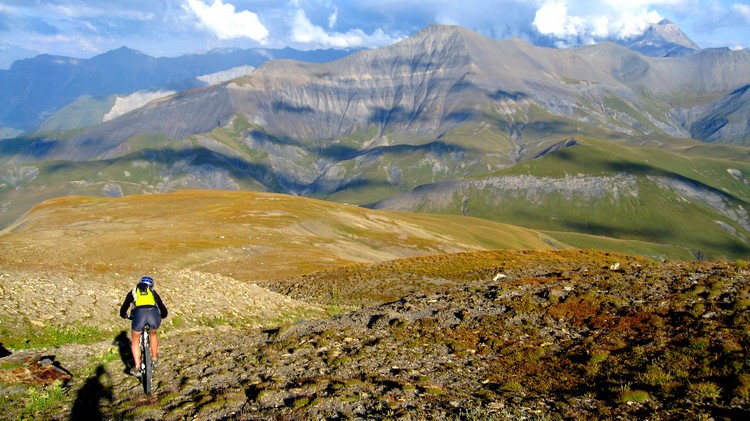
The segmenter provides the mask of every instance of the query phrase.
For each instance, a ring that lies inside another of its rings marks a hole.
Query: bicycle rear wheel
[[[143,330],[141,344],[142,342],[142,380],[145,394],[151,394],[152,390],[152,384],[153,370],[150,346],[150,333],[148,328]]]

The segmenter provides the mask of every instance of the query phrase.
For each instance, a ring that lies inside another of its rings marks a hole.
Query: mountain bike
[[[150,326],[146,325],[141,335],[140,341],[141,357],[141,382],[142,382],[145,394],[150,395],[152,390],[152,381],[154,368],[152,360],[150,338]]]

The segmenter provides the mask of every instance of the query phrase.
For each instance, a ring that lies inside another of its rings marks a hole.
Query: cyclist
[[[134,366],[131,370],[131,374],[139,378],[141,374],[140,368],[141,361],[140,338],[147,323],[150,327],[150,336],[151,350],[153,366],[156,366],[158,354],[158,345],[157,330],[159,327],[162,319],[167,317],[167,309],[158,293],[154,289],[154,282],[152,278],[148,276],[143,276],[133,290],[128,293],[120,309],[120,317],[124,318],[128,318],[127,312],[129,308],[134,307],[131,314],[132,322],[131,349],[134,359]]]

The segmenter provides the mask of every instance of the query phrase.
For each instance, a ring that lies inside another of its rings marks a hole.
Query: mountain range
[[[43,54],[32,58],[15,61],[9,69],[0,71],[0,126],[7,132],[23,132],[33,129],[53,114],[74,101],[89,98],[105,98],[117,95],[126,96],[135,92],[164,90],[179,91],[207,85],[202,76],[244,66],[257,66],[270,59],[293,59],[309,61],[329,61],[348,55],[352,51],[334,50],[299,51],[290,48],[280,49],[219,49],[200,54],[191,54],[178,57],[151,57],[136,50],[123,47],[89,59],[81,59]]]
[[[171,58],[155,58],[125,47],[89,59],[55,56],[45,54],[26,59],[18,59],[24,55],[23,49],[7,44],[0,44],[0,63],[4,60],[14,64],[0,67],[0,83],[0,138],[13,137],[28,131],[71,129],[101,123],[113,108],[122,109],[121,103],[127,103],[133,109],[146,103],[137,101],[145,97],[164,96],[175,92],[225,80],[247,72],[268,60],[285,58],[311,62],[329,61],[343,57],[357,50],[332,50],[298,51],[290,48],[280,49],[219,49],[200,54],[192,54]],[[605,39],[599,41],[612,41],[649,56],[669,56],[690,54],[701,49],[687,37],[677,25],[665,20],[649,27],[642,35],[624,39]],[[534,40],[537,45],[554,47],[554,40],[542,38]],[[81,107],[89,111],[87,117],[71,118],[71,110],[80,112]]]
[[[496,41],[458,26],[432,26],[401,42],[381,49],[356,52],[334,61],[315,63],[290,60],[271,60],[239,78],[176,92],[99,124],[63,131],[46,131],[0,142],[0,195],[3,199],[1,222],[6,226],[40,200],[61,195],[78,194],[117,196],[191,188],[270,191],[390,209],[461,214],[510,223],[554,234],[567,244],[682,258],[750,255],[750,221],[746,212],[750,199],[750,110],[747,89],[750,84],[750,52],[721,50],[672,51],[668,57],[651,57],[612,42],[564,50],[538,47],[519,40]],[[69,109],[66,120],[78,120],[89,108]],[[664,36],[656,30],[644,37]]]

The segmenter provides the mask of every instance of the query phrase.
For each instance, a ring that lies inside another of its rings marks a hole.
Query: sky
[[[157,58],[204,52],[216,48],[289,47],[305,50],[324,48],[372,48],[386,46],[412,35],[429,24],[450,24],[463,26],[497,39],[518,38],[532,40],[544,36],[563,48],[592,42],[605,37],[625,37],[640,34],[650,24],[666,18],[677,24],[700,47],[750,48],[750,0],[432,0],[36,0],[0,0],[0,49],[20,49],[30,56],[41,53],[81,58],[88,58],[125,45]]]

